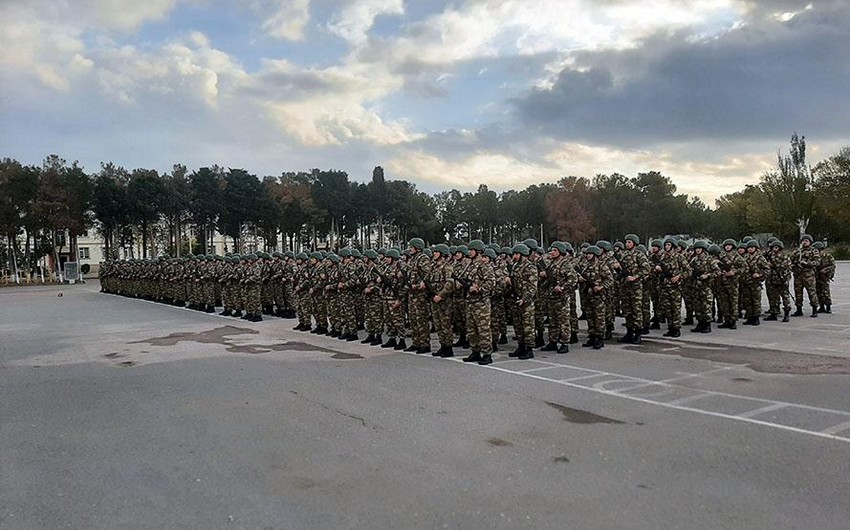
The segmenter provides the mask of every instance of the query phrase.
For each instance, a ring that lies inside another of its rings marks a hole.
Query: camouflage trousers
[[[642,295],[641,302],[642,322],[644,327],[648,326],[651,319],[651,305],[652,295],[651,280],[644,280],[642,283]]]
[[[505,300],[503,296],[499,295],[491,299],[491,329],[494,341],[498,340],[499,336],[507,332],[507,320]]]
[[[358,296],[359,289],[355,291],[351,289],[344,289],[339,293],[340,311],[340,318],[343,331],[347,333],[357,333],[358,325],[356,310],[359,301]]]
[[[462,294],[461,294],[453,298],[452,313],[452,322],[455,332],[460,335],[466,335],[467,331],[466,320],[466,301]]]
[[[819,303],[820,305],[831,306],[832,304],[830,279],[819,275],[816,278],[816,291]]]
[[[755,317],[760,317],[762,312],[761,297],[762,299],[762,286],[761,282],[749,281],[743,284],[744,288],[742,295],[744,302],[743,310],[745,311],[748,318]]]
[[[222,303],[225,310],[232,310],[236,309],[233,303],[233,287],[229,284],[224,284],[222,288]]]
[[[342,332],[342,320],[340,298],[339,293],[336,289],[331,291],[326,291],[325,293],[327,301],[327,314],[330,325],[330,329],[338,332]]]
[[[309,294],[299,292],[293,294],[293,300],[295,304],[296,315],[299,323],[304,326],[310,326],[311,324],[312,300]]]
[[[570,327],[571,333],[577,333],[579,329],[579,325],[577,309],[577,301],[576,299],[577,295],[575,289],[568,294],[569,299]]]
[[[491,308],[491,302],[489,297],[481,297],[473,299],[468,299],[466,304],[467,324],[467,333],[471,349],[473,353],[477,352],[483,354],[487,354],[491,352],[491,337],[490,330]]]
[[[386,331],[390,338],[405,339],[404,314],[404,306],[400,299],[394,297],[384,298],[384,324]]]
[[[567,293],[552,293],[545,298],[547,302],[548,328],[548,341],[551,343],[559,343],[568,344],[571,333],[571,328],[569,299]]]
[[[431,312],[437,332],[439,342],[441,346],[451,346],[453,343],[452,320],[453,306],[453,300],[450,296],[437,303],[431,302]]]
[[[365,293],[363,298],[364,314],[364,322],[367,333],[374,335],[380,335],[383,331],[383,302],[382,297],[379,291],[376,289],[369,293]]]
[[[781,298],[783,310],[790,310],[792,305],[787,283],[773,283],[769,282],[765,284],[769,310],[768,311],[770,315],[778,315],[780,311],[780,300]]]
[[[319,289],[315,289],[313,293],[309,294],[310,304],[310,310],[316,322],[317,327],[325,329],[328,327],[328,310],[327,299],[324,294],[324,292]]]
[[[816,276],[814,271],[810,270],[802,273],[794,275],[794,284],[795,298],[798,306],[803,306],[803,290],[805,290],[808,296],[809,303],[812,308],[817,308],[819,304],[819,301],[816,288]]]
[[[538,292],[534,299],[534,304],[535,308],[534,315],[534,326],[535,332],[541,335],[544,331],[544,327],[546,314],[546,302],[545,297],[539,289]]]
[[[596,337],[602,338],[605,333],[607,325],[606,321],[607,313],[607,303],[604,291],[600,293],[591,293],[588,289],[587,295],[582,297],[584,304],[584,309],[587,319],[589,335]]]
[[[712,315],[713,293],[709,283],[700,281],[691,288],[692,303],[693,313],[698,322],[703,323],[709,323],[712,319]]]
[[[204,280],[202,286],[203,299],[202,303],[210,306],[215,307],[217,301],[216,298],[216,284],[215,280]]]
[[[621,296],[621,309],[625,318],[626,328],[634,332],[642,329],[644,324],[643,299],[644,294],[642,282],[638,280],[631,282],[624,282],[621,286],[620,294]]]
[[[739,285],[737,280],[733,277],[730,279],[723,278],[715,283],[715,289],[717,297],[718,312],[718,316],[725,320],[736,321],[738,316],[739,300]]]
[[[262,312],[261,297],[262,292],[261,284],[245,284],[242,290],[244,307],[247,313],[257,315]]]
[[[276,280],[272,285],[272,301],[277,310],[280,311],[291,308],[291,305],[287,303],[292,299],[287,300],[284,289],[284,283],[278,280]]]
[[[408,293],[408,313],[411,333],[410,334],[413,346],[422,347],[429,347],[430,343],[429,306],[428,297],[426,291],[416,291]]]
[[[659,301],[662,312],[667,318],[668,326],[669,330],[677,330],[681,328],[681,318],[682,298],[681,291],[678,285],[672,284],[661,284],[659,291]]]
[[[519,344],[525,346],[532,346],[535,342],[535,323],[536,305],[533,301],[526,304],[521,307],[514,302],[514,313],[513,322],[514,330],[518,338]]]

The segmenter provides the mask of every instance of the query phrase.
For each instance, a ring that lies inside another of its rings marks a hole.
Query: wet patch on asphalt
[[[801,375],[843,375],[850,374],[850,358],[816,355],[737,346],[707,345],[703,348],[700,344],[683,343],[672,346],[668,342],[662,343],[644,339],[642,347],[628,347],[623,348],[631,351],[678,356],[691,359],[697,359],[741,365],[762,373]]]
[[[487,444],[497,447],[507,447],[515,445],[510,442],[500,438],[491,438],[487,440]]]
[[[236,344],[230,341],[229,337],[241,335],[251,335],[260,333],[256,329],[236,327],[228,325],[201,332],[180,332],[161,337],[157,337],[131,342],[127,344],[146,344],[165,347],[174,346],[180,342],[193,342],[205,344],[217,344],[225,346],[226,351],[233,353],[258,354],[286,351],[315,351],[334,354],[331,358],[344,360],[353,359],[363,359],[361,355],[348,353],[303,342],[283,342],[275,344]]]
[[[568,407],[547,401],[546,404],[560,412],[563,416],[564,421],[577,424],[624,424],[624,422],[585,411]]]

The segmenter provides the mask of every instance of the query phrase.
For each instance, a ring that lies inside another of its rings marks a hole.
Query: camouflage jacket
[[[522,301],[530,302],[534,300],[538,291],[538,282],[539,274],[536,265],[526,257],[521,257],[519,261],[514,264],[511,271],[511,281],[513,286],[513,290],[517,301],[524,300]]]

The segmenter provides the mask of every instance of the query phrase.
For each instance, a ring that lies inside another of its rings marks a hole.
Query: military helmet
[[[818,241],[813,243],[813,247],[818,250],[822,250],[824,249],[824,245],[822,241]]]
[[[372,260],[377,260],[379,257],[377,252],[373,249],[366,249],[363,253],[364,256]]]
[[[432,247],[433,252],[438,252],[444,257],[449,255],[450,251],[449,247],[445,244],[440,243],[442,244],[437,244]]]
[[[289,258],[295,258],[296,255],[295,252],[291,251],[292,250],[288,250],[284,252],[284,257]]]
[[[808,234],[804,234],[800,239],[801,241],[806,240],[807,240],[811,243],[815,242],[814,241],[812,236]]]
[[[448,249],[450,254],[453,254],[457,252],[457,246],[451,245],[453,246],[449,246]]]
[[[498,243],[494,243],[490,242],[492,243],[487,244],[487,247],[492,249],[496,252],[498,253],[501,249],[501,247]]]
[[[431,248],[425,247],[427,248],[422,249],[422,251],[425,255],[429,257],[433,257],[433,252]]]
[[[518,253],[524,256],[528,256],[530,254],[530,250],[528,246],[524,243],[520,243],[516,245],[512,248],[512,253]]]
[[[584,251],[589,245],[590,247],[590,243],[586,242],[582,242],[580,246],[581,250]]]
[[[491,247],[490,249],[489,247],[484,250],[483,255],[490,258],[491,260],[495,260],[497,256],[496,257],[496,253]]]
[[[554,249],[558,251],[561,255],[566,255],[567,251],[566,245],[562,242],[560,241],[556,241],[551,244],[550,249],[550,250]]]
[[[458,245],[456,248],[456,253],[459,252],[463,254],[464,256],[468,256],[469,254],[469,248],[465,245]]]
[[[716,244],[712,244],[708,246],[708,252],[713,255],[719,255],[722,251],[721,247]]]
[[[725,247],[726,245],[730,245],[737,246],[737,244],[736,240],[731,238],[728,238],[723,241],[722,245]]]
[[[328,252],[324,250],[320,250],[321,259],[325,259],[328,255],[329,254]]]
[[[529,249],[534,249],[538,247],[539,246],[537,240],[533,238],[529,238],[525,240],[522,243],[529,247]]]
[[[623,242],[621,241],[617,241],[613,244],[613,248],[615,249],[619,249],[621,250],[625,248],[625,246]]]
[[[640,244],[640,237],[635,234],[629,233],[631,234],[627,234],[624,238],[625,241],[632,241],[635,245]]]
[[[590,245],[584,249],[584,253],[587,254],[592,254],[596,256],[600,256],[602,254],[602,250],[599,246],[595,245]]]
[[[311,252],[310,257],[312,259],[322,260],[323,258],[322,253],[319,251],[313,251],[315,252]]]
[[[661,248],[665,245],[663,244],[667,241],[663,241],[659,239],[653,239],[650,246],[653,247]]]
[[[410,240],[408,244],[409,246],[417,249],[418,250],[423,250],[425,247],[425,243],[423,239],[418,237],[415,237]]]
[[[351,256],[357,258],[362,258],[363,256],[359,249],[353,248],[351,250]]]
[[[780,249],[784,249],[784,244],[781,240],[777,239],[775,240],[774,240],[770,246],[773,247],[779,247]]]
[[[699,248],[704,249],[702,250],[707,250],[709,246],[707,241],[703,240],[698,240],[693,243],[692,248],[696,249]]]
[[[336,264],[340,263],[341,259],[340,256],[335,253],[330,253],[327,255],[327,259]]]
[[[635,248],[640,252],[645,253],[647,252],[647,249],[645,245],[643,244],[637,244]]]
[[[309,258],[309,257],[306,252],[300,252],[294,256],[297,259],[305,260]]]
[[[754,237],[750,235],[746,235],[748,236],[744,236],[742,240],[743,242],[748,243],[749,241],[754,239]]]
[[[387,250],[384,256],[394,259],[400,259],[401,255],[399,251],[394,248],[390,248],[392,249]]]
[[[258,259],[258,258],[257,254],[252,253],[248,253],[250,254],[247,254],[247,259],[250,261],[254,261]]]
[[[345,247],[339,250],[338,256],[343,258],[347,257],[351,257],[351,249],[347,247]]]
[[[282,258],[285,256],[279,251],[274,251],[271,255],[275,258]]]
[[[680,240],[676,242],[677,246],[681,249],[687,249],[689,245],[688,244],[685,240]]]
[[[753,239],[750,240],[746,242],[746,247],[749,248],[759,248],[759,244],[757,240]]]
[[[214,259],[217,261],[223,261],[224,258],[220,255],[214,255]]]
[[[668,243],[674,246],[674,247],[677,246],[677,243],[675,239],[673,238],[668,237],[663,240],[663,246],[666,246]]]
[[[513,252],[510,251],[512,250],[511,247],[505,246],[503,248],[502,246],[499,252],[502,255],[509,255]]]
[[[482,240],[478,239],[476,239],[469,242],[468,247],[470,250],[475,250],[479,252],[484,252],[485,248],[486,248],[485,245]]]
[[[380,247],[377,251],[378,254],[381,255],[386,255],[387,250],[388,249],[384,247]]]
[[[595,246],[596,246],[603,250],[610,252],[613,248],[612,244],[608,241],[606,240],[598,240]]]

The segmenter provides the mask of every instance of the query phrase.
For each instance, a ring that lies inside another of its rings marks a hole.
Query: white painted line
[[[602,373],[593,374],[560,380],[551,380],[553,381],[566,382],[570,382],[582,380],[589,379],[597,377],[604,377],[609,376],[612,374]],[[513,372],[521,375],[525,374],[522,372]]]
[[[551,366],[546,366],[542,367],[523,370],[519,370],[518,372],[524,373],[541,371],[546,370],[548,370],[558,368],[562,368],[562,366],[550,365]]]
[[[684,374],[678,377],[661,380],[642,383],[637,385],[618,389],[619,392],[631,391],[632,390],[644,387],[656,385],[665,385],[674,382],[680,381],[691,378],[698,378],[710,374],[730,370],[742,367],[739,365],[732,365],[697,373],[690,373]]]
[[[819,431],[826,434],[836,434],[842,431],[850,429],[850,421],[845,422],[826,429]]]
[[[739,414],[736,416],[743,418],[750,418],[761,414],[780,409],[787,408],[787,405],[780,403],[775,404],[763,407]]]
[[[679,399],[667,402],[668,405],[677,406],[692,402],[701,399],[715,395],[712,393],[703,393],[684,397]]]

